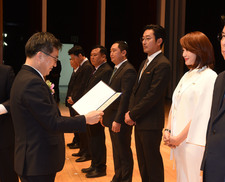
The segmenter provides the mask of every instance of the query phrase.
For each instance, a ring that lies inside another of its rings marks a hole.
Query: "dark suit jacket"
[[[67,94],[65,100],[65,106],[70,107],[71,107],[71,103],[70,105],[67,101],[68,97],[72,95],[73,86],[76,84],[76,78],[77,72],[75,72],[73,71],[71,75],[70,80],[68,84]]]
[[[6,109],[9,112],[6,114],[0,115],[0,140],[1,146],[0,144],[0,149],[6,148],[10,146],[14,146],[14,131],[10,113],[10,91],[14,78],[14,74],[13,69],[9,66],[4,65],[0,65],[0,79],[1,77],[0,86],[0,104],[4,104],[3,105]]]
[[[145,130],[149,130],[162,129],[164,126],[164,100],[165,94],[169,81],[171,72],[171,68],[170,63],[166,57],[161,53],[157,55],[147,67],[143,73],[141,79],[138,81],[140,73],[144,64],[145,60],[143,61],[139,71],[138,75],[131,97],[129,109],[130,111],[130,116],[132,120],[136,122],[136,129]]]
[[[30,176],[31,175],[46,175],[55,173],[63,168],[65,156],[65,151],[64,132],[84,131],[86,126],[85,117],[83,116],[73,117],[62,117],[49,88],[37,71],[31,67],[24,64],[16,77],[11,90],[11,96],[10,103],[13,122],[15,130],[15,169],[17,174]]]
[[[75,102],[79,100],[84,94],[85,90],[86,90],[88,81],[91,77],[93,73],[94,69],[92,65],[91,65],[89,61],[85,61],[79,68],[76,73],[76,78],[74,82],[73,88],[71,93],[72,99]]]
[[[87,85],[86,92],[88,91],[95,86],[98,82],[102,80],[104,82],[107,84],[111,76],[112,72],[112,67],[107,63],[103,63],[96,71],[89,80]]]
[[[206,167],[210,169],[209,170],[207,174],[207,176],[214,180],[215,182],[219,181],[223,181],[225,178],[225,103],[223,103],[225,91],[225,72],[221,72],[218,76],[215,83],[214,88],[212,104],[211,113],[209,121],[206,139],[206,146],[202,164],[202,169],[204,169],[206,161],[207,161],[207,163]],[[221,176],[222,175],[217,175],[217,173],[223,174],[223,175],[222,179]],[[218,177],[220,176],[220,180]]]
[[[135,68],[127,61],[126,60],[119,68],[115,73],[113,77],[109,86],[117,92],[122,92],[122,95],[107,108],[104,112],[104,117],[103,121],[104,125],[111,128],[113,120],[121,124],[125,124],[124,119],[125,113],[126,113],[128,109],[129,101],[133,86],[136,79],[137,74]]]

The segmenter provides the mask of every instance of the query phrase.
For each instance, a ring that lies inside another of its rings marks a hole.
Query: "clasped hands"
[[[169,146],[171,148],[175,148],[180,145],[181,141],[180,141],[178,136],[171,136],[170,132],[168,131],[164,131],[163,140],[165,145]]]

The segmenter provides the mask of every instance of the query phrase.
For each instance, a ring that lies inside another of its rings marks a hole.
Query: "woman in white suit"
[[[176,88],[173,94],[171,107],[167,126],[164,132],[164,143],[172,148],[172,149],[176,164],[177,178],[177,182],[200,182],[202,178],[200,171],[200,167],[204,151],[206,132],[210,115],[211,106],[214,83],[217,75],[212,69],[215,60],[214,55],[213,47],[206,35],[201,32],[196,31],[187,34],[180,39],[180,43],[183,49],[183,56],[185,63],[189,70],[181,79]]]

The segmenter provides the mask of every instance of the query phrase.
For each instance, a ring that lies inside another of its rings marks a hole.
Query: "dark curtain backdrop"
[[[8,46],[4,46],[3,51],[3,58],[4,64],[11,65],[14,69],[15,73],[17,73],[21,67],[21,66],[25,61],[25,56],[24,47],[26,42],[31,35],[36,32],[41,30],[41,0],[34,0],[30,1],[30,0],[17,1],[7,0],[3,0],[3,33],[7,33],[7,37],[4,37],[4,42],[6,42]]]

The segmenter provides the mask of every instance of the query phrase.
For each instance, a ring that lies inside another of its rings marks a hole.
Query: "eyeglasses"
[[[221,41],[224,37],[225,39],[225,34],[221,33],[220,32],[217,36],[218,41]]]
[[[54,58],[55,62],[59,61],[58,60],[58,58],[51,55],[41,50],[39,51],[43,53],[44,53],[44,54],[53,58]]]
[[[147,41],[147,42],[151,40],[153,38],[147,37],[141,37],[140,40],[140,42]]]

